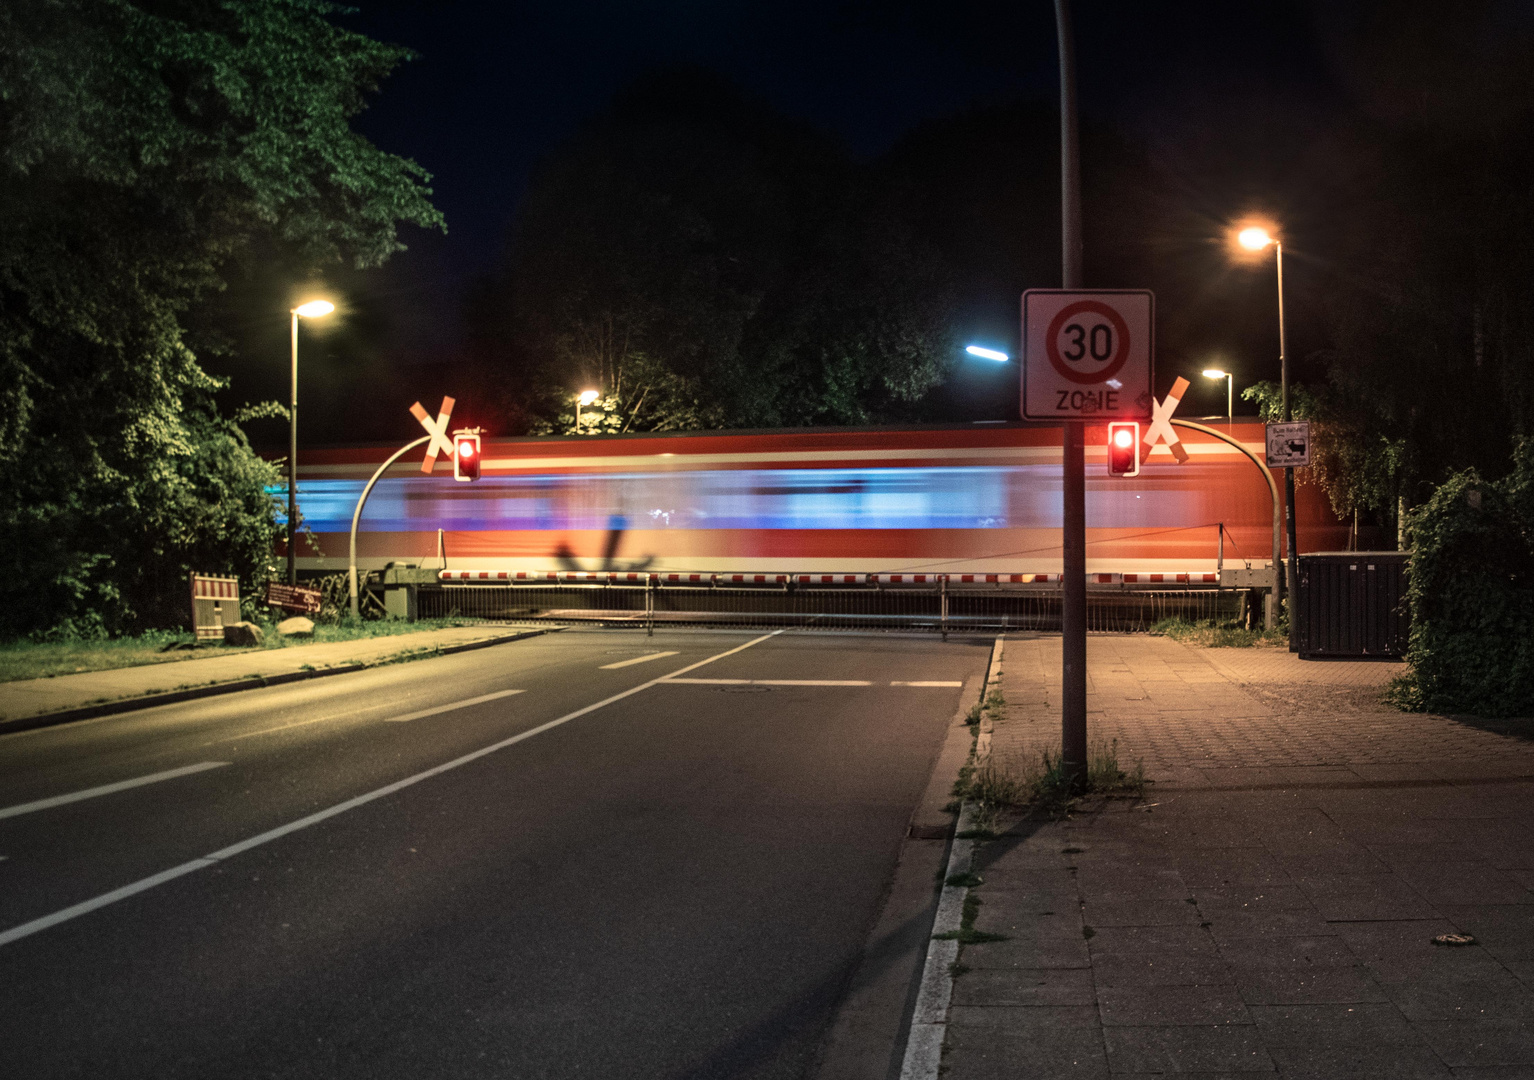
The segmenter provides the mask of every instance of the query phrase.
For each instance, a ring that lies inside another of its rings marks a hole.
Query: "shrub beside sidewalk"
[[[1390,701],[1405,709],[1499,717],[1534,715],[1534,440],[1524,439],[1516,446],[1513,472],[1503,480],[1487,483],[1473,470],[1450,477],[1408,520],[1413,549],[1407,599],[1413,619],[1407,658],[1412,670],[1392,687]]]

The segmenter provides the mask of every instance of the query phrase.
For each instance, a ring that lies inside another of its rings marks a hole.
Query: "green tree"
[[[420,167],[376,149],[347,126],[380,82],[409,53],[340,28],[328,20],[343,8],[314,0],[14,0],[0,8],[0,323],[0,630],[12,633],[52,626],[112,630],[182,621],[185,569],[236,572],[253,587],[266,577],[275,530],[273,502],[263,490],[276,476],[251,450],[235,421],[218,415],[211,396],[219,385],[198,365],[184,331],[189,311],[216,290],[235,261],[275,246],[315,268],[342,259],[369,266],[400,249],[398,222],[439,226]]]
[[[952,349],[946,322],[947,284],[881,200],[872,178],[831,141],[744,98],[729,84],[704,72],[667,72],[627,89],[606,115],[553,154],[537,175],[515,226],[504,286],[478,308],[480,333],[505,342],[521,382],[533,388],[535,430],[572,430],[574,393],[587,388],[600,390],[602,399],[582,415],[582,430],[644,430],[862,422],[906,410],[941,379]]]

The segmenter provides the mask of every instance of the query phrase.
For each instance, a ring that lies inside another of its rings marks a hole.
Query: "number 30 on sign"
[[[1121,419],[1150,419],[1154,403],[1152,394],[1154,298],[1148,290],[1031,290],[1023,294],[1022,315],[1023,370],[1021,411],[1024,418],[1036,420]]]

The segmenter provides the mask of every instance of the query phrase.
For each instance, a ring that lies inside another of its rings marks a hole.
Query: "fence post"
[[[948,630],[949,600],[947,591],[948,575],[944,574],[940,577],[941,616],[940,614],[941,624],[942,640],[946,642]]]
[[[654,593],[656,581],[656,574],[646,574],[646,625],[647,637],[653,637],[654,611]]]

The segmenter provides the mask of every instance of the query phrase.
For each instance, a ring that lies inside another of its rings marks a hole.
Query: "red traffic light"
[[[454,480],[467,482],[477,480],[480,476],[481,454],[481,438],[477,429],[459,431],[454,433]]]
[[[1109,475],[1129,477],[1138,475],[1140,470],[1140,426],[1138,422],[1117,422],[1109,424],[1107,454]]]

